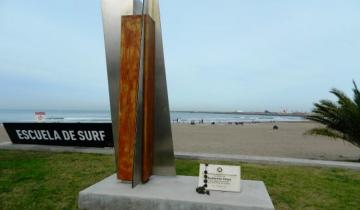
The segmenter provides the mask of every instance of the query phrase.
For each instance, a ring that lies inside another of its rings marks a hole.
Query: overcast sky
[[[324,98],[332,98],[328,91],[334,87],[341,89],[351,95],[352,78],[360,84],[360,0],[299,0],[295,1],[279,0],[274,1],[262,0],[160,0],[170,108],[174,110],[259,111],[265,110],[278,111],[285,109],[289,111],[310,111],[312,103]],[[100,0],[0,0],[0,109],[71,109],[104,110],[109,108],[105,55],[101,17]]]

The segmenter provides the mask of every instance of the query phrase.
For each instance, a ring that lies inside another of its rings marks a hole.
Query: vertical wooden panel
[[[142,16],[122,16],[120,64],[121,71],[120,76],[119,119],[119,135],[117,147],[118,149],[118,165],[117,178],[125,181],[131,181],[133,177],[133,167],[136,133],[137,98],[138,94],[140,64]],[[143,117],[144,121],[143,128],[142,151],[142,174],[141,178],[143,182],[146,182],[152,174],[153,154],[153,138],[154,110],[155,72],[155,23],[149,16],[145,16],[144,21],[144,53],[143,57],[144,69],[143,93],[144,109]]]
[[[119,112],[119,123],[118,152],[118,165],[117,178],[126,181],[131,181],[133,172],[134,147],[136,135],[136,113],[137,101],[140,57],[141,37],[141,28],[142,16],[122,16],[121,33],[121,40],[120,63],[120,83]]]
[[[145,24],[144,31],[145,38],[144,49],[144,101],[144,130],[143,149],[142,158],[143,156],[142,164],[143,162],[142,175],[142,180],[143,182],[147,181],[152,174],[153,156],[153,138],[154,134],[153,130],[154,120],[154,107],[155,75],[155,24],[153,20],[149,16],[145,16],[144,23]]]

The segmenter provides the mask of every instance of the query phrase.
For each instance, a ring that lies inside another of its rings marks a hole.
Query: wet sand
[[[313,159],[332,160],[360,160],[360,149],[344,141],[331,139],[324,137],[303,135],[304,132],[311,128],[319,126],[317,124],[309,122],[292,122],[284,123],[275,123],[279,126],[279,130],[272,130],[274,123],[262,123],[239,125],[200,125],[174,124],[172,127],[175,151],[189,152],[233,154],[244,155],[285,157]]]
[[[324,137],[302,135],[307,130],[317,126],[317,124],[308,122],[292,122],[288,123],[275,123],[279,126],[279,130],[272,130],[273,123],[262,123],[238,125],[200,125],[178,124],[173,124],[172,128],[175,152],[213,153],[245,155],[265,156],[301,158],[311,159],[334,160],[360,160],[360,149],[348,143],[341,140],[335,140]],[[0,124],[0,142],[10,141],[4,128]]]

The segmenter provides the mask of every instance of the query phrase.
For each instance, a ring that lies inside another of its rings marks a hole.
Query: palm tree
[[[354,96],[353,100],[347,96],[341,91],[337,89],[333,89],[329,92],[333,94],[338,98],[337,102],[333,102],[329,100],[322,100],[318,103],[314,104],[315,108],[312,110],[312,114],[308,115],[306,118],[310,120],[318,122],[326,126],[312,129],[306,132],[306,134],[328,136],[334,138],[340,138],[360,148],[360,92],[354,80],[353,82],[354,86],[353,90]]]

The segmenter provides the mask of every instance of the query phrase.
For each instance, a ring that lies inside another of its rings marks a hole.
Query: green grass
[[[108,155],[64,153],[28,152],[18,151],[0,151],[0,209],[76,209],[77,203],[77,196],[79,191],[114,173],[114,160],[112,156]],[[283,166],[220,162],[215,163],[242,165],[242,179],[259,180],[264,181],[274,204],[277,209],[360,209],[360,171],[307,167]],[[176,164],[177,174],[197,176],[199,161],[177,160]]]
[[[264,181],[274,205],[276,209],[322,209],[326,210],[337,209],[342,210],[353,209],[360,210],[360,172],[358,171],[325,168],[307,167],[268,165],[251,164],[241,163],[217,162],[211,162],[223,164],[237,165],[241,166],[242,179],[253,180],[260,180]],[[197,176],[199,161],[177,160],[177,174],[186,175],[192,175]]]

